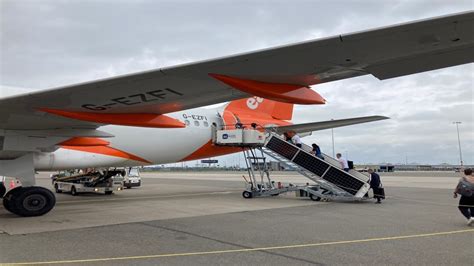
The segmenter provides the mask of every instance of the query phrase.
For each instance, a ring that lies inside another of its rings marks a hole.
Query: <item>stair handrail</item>
[[[324,161],[330,164],[332,164],[330,165],[339,169],[342,169],[341,163],[336,159],[331,157],[328,155],[324,153],[321,153],[324,159]],[[303,142],[302,146],[304,150],[311,153],[312,149],[312,147],[304,143]]]
[[[323,160],[332,166],[335,167],[339,169],[342,169],[342,167],[339,161],[331,157],[326,154],[322,153],[322,154],[325,159]],[[312,154],[312,147],[304,143],[302,143],[302,147],[301,149],[306,152]],[[274,131],[267,130],[270,134],[271,135],[280,139],[281,140],[285,140],[279,134]],[[292,145],[298,148],[297,146],[292,143],[289,143]],[[317,159],[321,160],[320,158],[316,157]]]
[[[325,162],[329,164],[334,167],[342,170],[343,169],[341,163],[336,159],[324,153],[322,153]],[[369,182],[368,181],[370,177],[367,175],[353,169],[350,169],[348,173],[365,182]],[[312,154],[312,147],[304,143],[302,143],[302,147],[301,149],[306,152]],[[279,134],[274,131],[267,130],[270,134],[271,135],[278,138],[282,140],[284,140]],[[293,143],[289,143],[291,144],[296,147]],[[321,160],[320,158],[316,157],[317,159]]]

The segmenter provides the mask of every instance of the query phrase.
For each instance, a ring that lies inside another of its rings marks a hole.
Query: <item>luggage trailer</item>
[[[324,154],[324,160],[310,154],[311,147],[305,145],[300,148],[286,141],[276,133],[268,130],[264,132],[254,129],[234,129],[232,130],[217,130],[213,141],[215,145],[232,146],[239,146],[243,151],[248,172],[248,178],[244,176],[246,187],[242,194],[244,198],[276,196],[283,193],[296,192],[298,196],[307,197],[315,201],[326,200],[351,201],[358,201],[366,199],[367,192],[370,188],[369,177],[352,169],[348,172],[344,171],[337,160]],[[287,169],[296,171],[313,182],[304,185],[284,185],[280,182],[275,182],[271,177],[265,154],[270,156],[284,165]]]
[[[98,171],[82,174],[68,176],[64,176],[55,178],[53,177],[53,185],[56,193],[68,192],[75,196],[81,193],[102,193],[108,195],[113,194],[114,191],[119,191],[123,190],[123,183],[125,174],[123,170],[105,170],[103,171]]]

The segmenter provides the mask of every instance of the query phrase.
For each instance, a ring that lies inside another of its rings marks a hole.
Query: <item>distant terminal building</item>
[[[442,164],[437,165],[417,164],[407,164],[409,165],[403,164],[368,164],[364,165],[360,164],[355,166],[356,170],[363,172],[370,168],[376,170],[374,171],[383,172],[406,171],[458,171],[462,168],[460,165],[456,165]],[[473,168],[473,165],[464,165],[463,168]]]
[[[379,172],[393,172],[395,170],[395,166],[393,165],[380,165],[378,169]]]
[[[459,171],[459,169],[464,168],[473,168],[474,166],[474,165],[464,165],[462,168],[460,165],[440,164],[438,165],[395,165],[396,170],[399,171]]]

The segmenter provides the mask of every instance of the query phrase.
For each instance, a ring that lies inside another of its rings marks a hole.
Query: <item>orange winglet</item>
[[[58,144],[64,146],[107,146],[111,143],[109,142],[99,138],[85,137],[75,137],[68,140],[62,142]]]
[[[168,128],[184,128],[185,124],[178,120],[165,115],[161,115],[146,113],[103,113],[81,112],[76,112],[45,108],[39,108],[41,111],[65,117],[85,121],[107,124],[130,126],[145,127]]]
[[[263,82],[254,80],[248,80],[217,74],[211,73],[208,75],[234,88],[247,93],[264,98],[282,102],[298,104],[325,104],[325,99],[320,95],[306,86],[302,85]]]

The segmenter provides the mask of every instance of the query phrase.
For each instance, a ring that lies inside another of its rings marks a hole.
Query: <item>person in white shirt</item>
[[[337,153],[336,156],[338,160],[341,164],[341,166],[344,170],[344,171],[348,172],[349,171],[349,167],[347,159],[346,159],[343,157],[342,157],[341,153]]]
[[[454,198],[457,198],[459,193],[461,196],[458,208],[467,220],[467,225],[472,226],[474,223],[474,181],[473,170],[469,168],[464,169],[464,175],[459,182],[454,192]]]
[[[302,142],[300,136],[294,131],[290,131],[291,140],[293,144],[300,148],[302,147]]]

